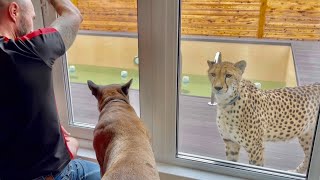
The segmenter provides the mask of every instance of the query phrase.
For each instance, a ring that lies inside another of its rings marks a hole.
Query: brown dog
[[[132,80],[132,79],[124,85],[115,85],[99,86],[91,81],[87,82],[90,89],[98,101],[98,108],[100,112],[99,121],[95,127],[93,144],[100,167],[102,179],[119,180],[156,180],[160,179],[156,166],[148,132],[143,123],[139,118],[133,108],[129,103],[128,93]]]

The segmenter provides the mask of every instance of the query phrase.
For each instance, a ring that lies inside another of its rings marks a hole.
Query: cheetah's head
[[[215,62],[209,61],[207,62],[209,67],[208,72],[208,76],[212,86],[212,91],[216,96],[218,98],[217,96],[223,97],[227,98],[233,95],[237,92],[242,76],[246,67],[246,61],[243,60],[236,63],[226,62],[227,61],[221,62]]]

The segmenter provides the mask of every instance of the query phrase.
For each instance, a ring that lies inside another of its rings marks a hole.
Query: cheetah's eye
[[[211,73],[211,76],[214,77],[217,75],[215,73]]]
[[[226,78],[229,78],[233,76],[230,74],[226,74]]]

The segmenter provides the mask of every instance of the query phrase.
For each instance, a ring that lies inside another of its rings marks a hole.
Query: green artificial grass
[[[104,67],[84,65],[74,65],[76,70],[73,72],[69,70],[70,81],[73,83],[85,83],[89,80],[91,80],[97,84],[101,85],[114,84],[123,84],[127,82],[133,77],[133,83],[131,87],[133,89],[139,89],[139,75],[138,70],[130,69],[125,69],[109,67]],[[202,75],[182,74],[181,77],[185,76],[189,76],[189,83],[181,83],[181,93],[187,95],[196,96],[211,97],[211,89],[209,81],[207,76]],[[250,80],[253,82],[260,82],[263,89],[272,89],[285,87],[285,83],[283,82],[262,81],[258,80]],[[129,75],[125,78],[120,77],[121,71],[127,71]]]
[[[87,83],[87,80],[90,80],[97,84],[101,85],[114,84],[123,84],[127,82],[133,77],[133,81],[131,87],[133,89],[139,89],[139,78],[138,71],[136,70],[128,69],[124,69],[109,67],[90,66],[88,65],[72,65],[76,68],[75,72],[70,71],[70,64],[69,69],[69,73],[70,81],[73,83]],[[121,71],[126,71],[128,72],[128,76],[126,78],[122,78],[120,74],[121,74]]]

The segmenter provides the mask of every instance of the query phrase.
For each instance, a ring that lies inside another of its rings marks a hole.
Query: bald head
[[[0,0],[0,8],[4,8],[8,6],[10,3],[14,2],[18,4],[20,6],[25,6],[26,3],[25,2],[27,1],[23,0]]]
[[[35,17],[35,14],[33,5],[31,1],[32,0],[0,0],[0,14],[4,14],[3,15],[0,19],[0,35],[12,34],[7,38],[14,38],[18,37],[23,36],[33,31],[33,21]],[[9,32],[2,32],[4,31],[11,31]]]

